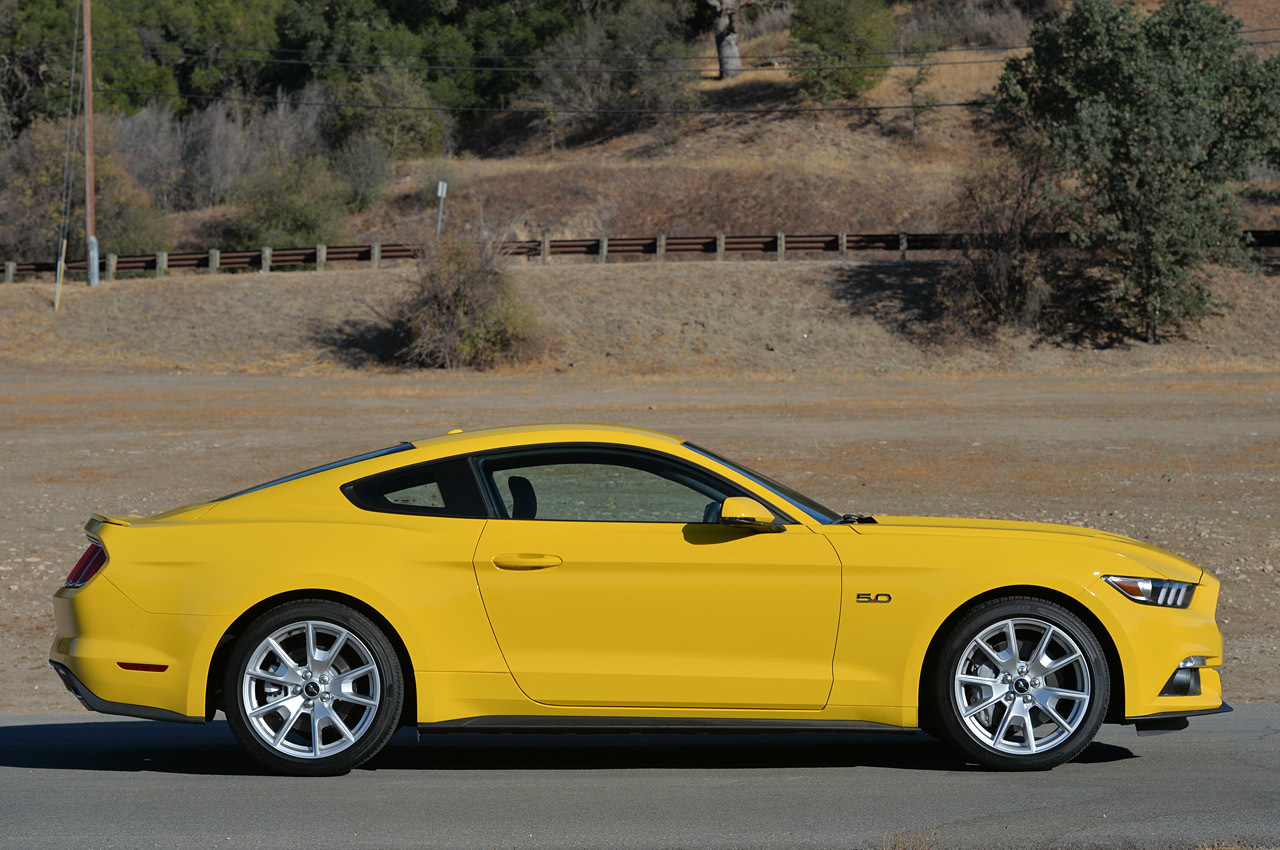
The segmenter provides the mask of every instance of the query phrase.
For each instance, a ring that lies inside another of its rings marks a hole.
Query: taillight
[[[65,581],[65,586],[72,587],[81,587],[100,570],[107,560],[106,552],[100,544],[91,544],[75,565]]]

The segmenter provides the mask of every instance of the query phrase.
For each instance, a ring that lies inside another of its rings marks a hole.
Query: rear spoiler
[[[141,515],[133,514],[125,516],[114,516],[98,513],[94,513],[89,521],[86,522],[85,531],[91,534],[102,525],[113,525],[127,527],[131,526],[131,520],[140,519]]]

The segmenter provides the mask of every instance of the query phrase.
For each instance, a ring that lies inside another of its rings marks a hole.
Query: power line
[[[529,114],[628,115],[701,115],[790,114],[828,112],[869,112],[889,110],[948,108],[987,108],[992,104],[982,101],[929,104],[899,104],[878,106],[858,105],[810,107],[739,108],[629,109],[582,109],[578,108],[413,106],[348,102],[297,100],[286,98],[259,98],[239,96],[206,95],[100,87],[94,92],[208,101],[223,101],[272,105],[311,106],[330,108],[349,108],[376,111],[408,111]]]

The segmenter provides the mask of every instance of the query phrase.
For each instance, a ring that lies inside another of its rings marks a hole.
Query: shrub
[[[1062,223],[1052,202],[1055,186],[1047,149],[1015,151],[999,150],[975,166],[964,177],[949,211],[953,229],[970,234],[962,248],[963,262],[953,269],[942,286],[943,309],[975,331],[985,331],[997,324],[1037,327],[1050,296],[1049,276],[1063,267],[1062,249],[1044,238],[1056,232]]]
[[[367,210],[382,197],[392,179],[394,164],[391,154],[379,140],[371,135],[366,134],[350,138],[332,157],[333,168],[346,184],[346,203],[349,208],[359,211]]]
[[[237,247],[248,249],[263,246],[297,247],[342,241],[345,230],[344,187],[328,168],[322,156],[312,156],[299,159],[269,159],[237,183],[234,198],[241,208],[235,227]]]
[[[823,101],[854,97],[872,87],[885,76],[890,57],[886,54],[897,46],[897,31],[892,15],[882,0],[798,0],[791,21],[792,40],[788,53],[795,66],[812,70],[797,70],[792,72],[806,94]]]
[[[463,236],[447,236],[429,244],[424,251],[420,273],[403,300],[393,306],[387,318],[398,346],[393,358],[403,365],[431,368],[472,367],[482,369],[522,359],[533,351],[533,321],[510,287],[499,252],[500,241],[495,238],[484,240]]]
[[[901,31],[901,43],[910,48],[924,43],[939,48],[956,46],[1017,46],[1026,42],[1032,23],[1020,6],[1005,0],[953,0],[953,2],[913,5]]]

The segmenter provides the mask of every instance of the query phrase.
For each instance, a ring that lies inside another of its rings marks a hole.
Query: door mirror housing
[[[784,526],[779,523],[773,513],[761,503],[749,497],[728,497],[722,503],[720,513],[720,523],[732,527],[760,532],[775,533],[784,531]]]

